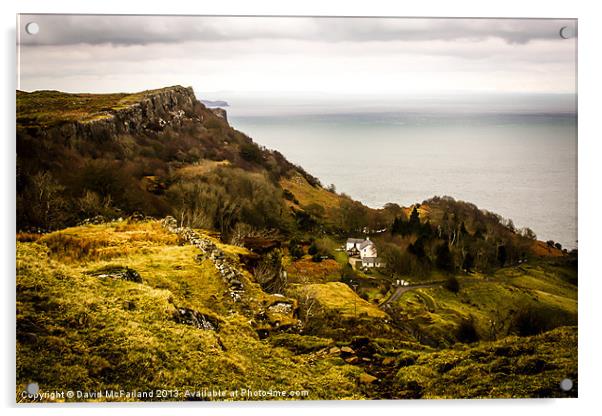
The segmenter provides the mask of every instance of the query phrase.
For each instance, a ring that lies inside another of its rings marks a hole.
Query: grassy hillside
[[[467,346],[463,345],[439,352],[427,352],[405,351],[395,362],[397,372],[393,379],[398,389],[398,397],[405,398],[511,398],[556,397],[576,397],[577,386],[570,392],[563,392],[559,387],[560,381],[566,378],[577,380],[577,332],[576,327],[564,327],[539,335],[526,338],[510,337],[500,341]]]
[[[358,370],[348,365],[335,365],[330,358],[296,357],[288,350],[260,340],[251,320],[274,300],[251,282],[246,282],[246,300],[239,305],[228,298],[226,287],[209,260],[197,261],[198,250],[190,245],[180,245],[175,235],[166,233],[157,222],[121,223],[79,227],[51,234],[34,242],[17,243],[17,315],[18,339],[17,394],[31,381],[36,381],[44,390],[74,388],[92,390],[111,388],[144,390],[158,388],[194,391],[215,386],[225,389],[248,387],[255,389],[308,390],[310,399],[361,398],[355,391]],[[207,330],[176,322],[177,308],[192,309],[206,316],[217,329]],[[116,275],[116,271],[128,268],[140,274],[142,282],[129,281]],[[58,239],[71,242],[63,248],[56,248]]]
[[[420,328],[420,340],[431,345],[451,345],[464,335],[458,333],[466,329],[466,325],[474,329],[473,339],[496,340],[511,334],[530,335],[549,330],[558,326],[577,324],[577,287],[559,277],[559,270],[545,262],[539,264],[501,269],[491,276],[476,275],[468,276],[459,276],[460,288],[459,293],[454,293],[441,285],[429,288],[422,288],[406,292],[399,300],[397,306],[401,319],[410,327]],[[564,273],[575,274],[576,270],[564,268]]]
[[[321,185],[317,179],[285,159],[278,151],[262,148],[196,99],[191,89],[178,86],[132,94],[68,94],[52,91],[17,93],[17,401],[27,383],[37,382],[43,390],[155,389],[193,391],[216,388],[307,392],[278,398],[335,399],[445,397],[556,397],[565,394],[556,389],[560,376],[577,380],[576,332],[577,314],[577,252],[570,253],[551,242],[540,242],[530,229],[515,230],[512,221],[450,197],[435,197],[407,208],[392,203],[375,210]],[[347,237],[371,237],[385,266],[377,270],[353,270],[342,247]],[[179,395],[152,399],[185,400],[268,399],[272,396],[211,398]],[[396,287],[400,278],[419,287]]]
[[[196,391],[213,386],[234,390],[244,387],[263,390],[307,391],[308,399],[443,397],[522,397],[563,395],[555,387],[561,377],[576,378],[576,330],[565,327],[532,337],[508,337],[492,342],[458,343],[454,336],[458,322],[472,315],[480,333],[499,305],[509,309],[520,298],[557,312],[564,325],[576,319],[575,287],[568,283],[569,275],[551,272],[550,266],[534,265],[521,270],[502,270],[491,279],[477,277],[465,282],[457,295],[440,288],[420,289],[407,293],[398,301],[405,318],[399,320],[357,296],[351,288],[341,282],[291,285],[286,294],[300,303],[299,319],[306,320],[305,331],[278,331],[272,320],[261,321],[272,306],[288,298],[266,294],[240,263],[245,292],[241,302],[234,301],[211,259],[173,233],[166,231],[158,221],[122,221],[76,227],[40,236],[21,234],[17,246],[17,399],[27,383],[35,380],[44,390],[153,389],[159,388]],[[211,324],[202,328],[177,317],[181,310],[193,311]],[[220,244],[224,252],[234,261],[247,254],[243,248]],[[448,344],[428,345],[433,333],[448,339]],[[290,310],[276,320],[296,319],[296,311]],[[196,230],[203,237],[217,242],[211,234]],[[271,335],[263,340],[260,333],[270,327]],[[309,317],[306,308],[308,299],[314,304]],[[195,398],[179,396],[170,399],[191,400]]]

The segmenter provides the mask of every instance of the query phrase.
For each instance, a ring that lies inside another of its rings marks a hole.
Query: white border
[[[587,414],[597,406],[596,400],[599,386],[601,339],[599,322],[602,288],[598,257],[602,239],[599,217],[602,206],[600,195],[600,145],[601,93],[599,77],[602,72],[598,41],[602,38],[602,16],[596,12],[595,2],[555,1],[527,2],[523,0],[488,1],[456,0],[398,2],[379,0],[343,1],[307,0],[292,2],[272,0],[223,0],[188,2],[182,0],[130,2],[111,0],[92,2],[57,0],[22,0],[17,3],[2,2],[2,27],[4,35],[2,45],[2,96],[0,112],[5,133],[2,137],[1,167],[4,201],[1,207],[0,223],[2,227],[1,253],[4,270],[2,313],[5,333],[1,344],[3,364],[0,385],[3,407],[9,407],[8,412],[55,414],[101,414],[124,407],[133,415],[143,415],[182,413],[239,414],[243,412],[249,415],[327,413],[337,408],[346,414],[363,414],[372,409],[384,413],[412,413],[445,415],[470,414],[505,415],[509,413],[542,412],[549,414]],[[551,17],[579,19],[579,243],[580,250],[579,343],[579,400],[507,400],[368,402],[257,403],[211,404],[159,404],[152,407],[114,405],[55,408],[51,407],[15,409],[14,404],[14,301],[14,224],[15,218],[14,175],[15,135],[14,114],[16,81],[15,32],[16,13],[189,14],[284,15],[411,16],[474,17]]]

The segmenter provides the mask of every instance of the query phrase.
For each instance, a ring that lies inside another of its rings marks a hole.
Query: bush
[[[438,247],[436,251],[436,266],[440,269],[447,272],[454,272],[455,266],[454,259],[450,251],[447,243],[444,243]]]
[[[474,318],[472,316],[468,319],[463,319],[457,329],[456,333],[456,337],[459,342],[466,343],[473,343],[479,341],[479,336],[474,322]]]
[[[303,257],[304,253],[303,248],[298,244],[292,242],[289,246],[289,252],[293,259],[297,260]]]
[[[444,287],[448,290],[453,293],[458,293],[460,290],[460,285],[458,279],[454,276],[449,276],[444,285]]]
[[[240,149],[240,156],[246,161],[255,163],[259,163],[263,160],[263,156],[260,148],[254,143],[250,142],[251,143],[245,143],[241,144]]]
[[[527,336],[536,335],[546,331],[554,327],[553,317],[543,309],[535,307],[532,305],[522,305],[511,320],[509,332],[522,336]]]

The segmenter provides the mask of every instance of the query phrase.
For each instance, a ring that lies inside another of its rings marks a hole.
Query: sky
[[[352,18],[152,16],[33,15],[21,15],[18,28],[19,90],[51,89],[72,92],[131,92],[171,85],[193,86],[197,95],[209,99],[262,96],[281,97],[345,96],[412,97],[443,97],[511,94],[557,96],[576,93],[576,38],[562,39],[559,29],[566,27],[565,34],[576,33],[576,20],[513,19]],[[24,30],[29,22],[38,23],[40,30],[34,36]]]

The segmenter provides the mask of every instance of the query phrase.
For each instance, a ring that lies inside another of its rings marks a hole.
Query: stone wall
[[[211,260],[218,271],[221,277],[228,287],[229,293],[231,297],[235,302],[240,301],[244,293],[244,285],[241,278],[242,274],[238,271],[237,266],[231,259],[208,238],[200,235],[189,227],[179,227],[176,218],[169,216],[161,221],[162,226],[167,230],[178,235],[183,239],[197,248],[201,251],[203,256]]]

